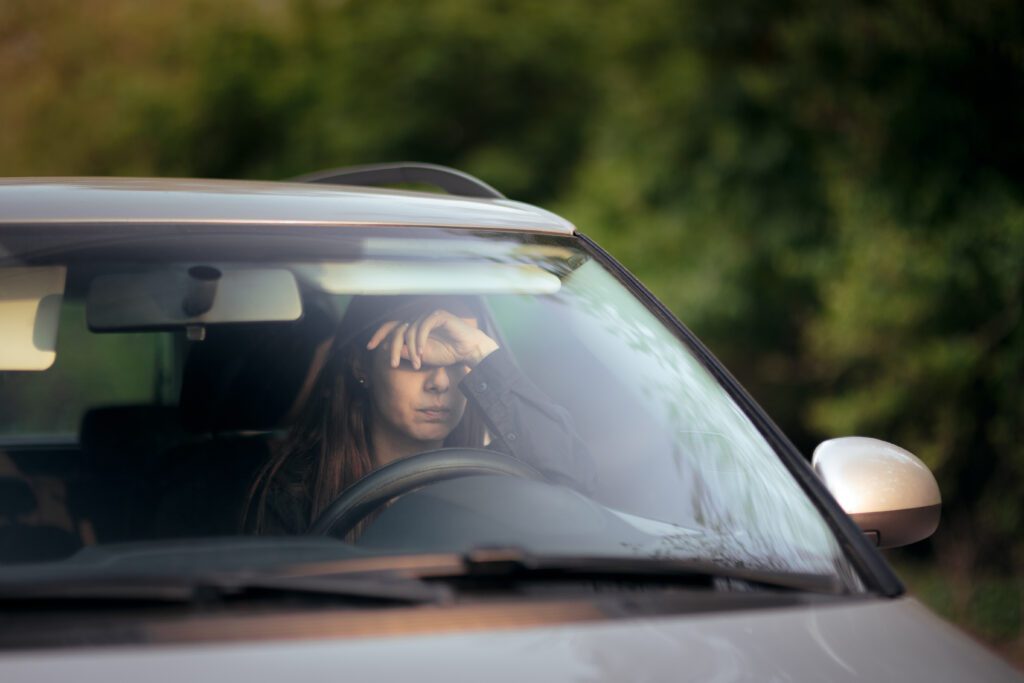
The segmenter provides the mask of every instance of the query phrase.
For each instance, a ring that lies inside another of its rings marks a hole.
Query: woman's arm
[[[587,448],[576,432],[568,412],[553,402],[520,371],[506,350],[498,348],[481,361],[460,383],[459,388],[471,403],[480,409],[497,448],[533,466],[553,482],[567,485],[584,493],[593,492],[595,475]]]

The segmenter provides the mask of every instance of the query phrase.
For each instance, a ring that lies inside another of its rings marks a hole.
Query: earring
[[[362,386],[365,386],[367,380],[363,377],[358,377],[357,379],[358,383]]]

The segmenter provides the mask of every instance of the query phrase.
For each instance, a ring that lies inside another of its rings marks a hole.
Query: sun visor
[[[373,260],[311,266],[303,270],[303,274],[325,291],[334,294],[369,295],[437,294],[551,294],[559,291],[561,283],[558,277],[536,266],[527,264],[382,260]]]
[[[29,371],[40,371],[48,369],[55,361],[58,324],[67,268],[61,266],[45,267],[0,267],[0,370]]]
[[[234,268],[212,264],[174,266],[138,272],[112,274],[95,277],[91,283],[86,304],[86,312],[89,328],[95,331],[116,331],[149,330],[214,324],[294,321],[302,316],[302,306],[298,284],[291,271],[281,268]]]

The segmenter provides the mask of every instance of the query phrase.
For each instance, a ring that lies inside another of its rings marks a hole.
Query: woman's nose
[[[447,391],[450,385],[450,379],[446,367],[440,366],[428,373],[425,385],[428,391],[441,392]]]

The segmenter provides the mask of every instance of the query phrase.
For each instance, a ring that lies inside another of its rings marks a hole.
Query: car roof
[[[477,198],[401,190],[291,182],[192,179],[94,178],[0,178],[0,225],[197,224],[340,225],[367,226],[423,226],[481,230],[505,230],[569,235],[574,233],[574,226],[563,218],[531,205],[502,198]]]

